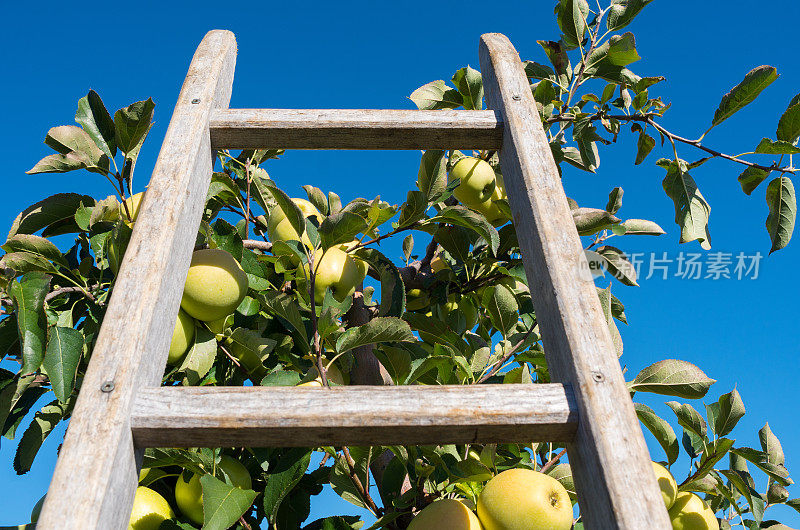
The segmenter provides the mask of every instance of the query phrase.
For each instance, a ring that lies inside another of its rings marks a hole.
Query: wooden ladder
[[[484,34],[480,41],[480,64],[489,111],[229,109],[236,54],[236,41],[231,31],[210,31],[198,46],[180,93],[75,406],[38,525],[39,529],[126,529],[145,447],[291,446],[474,443],[565,441],[586,528],[671,529],[641,430],[618,361],[593,282],[578,273],[585,258],[561,182],[520,58],[508,39],[500,34]],[[497,149],[552,378],[557,384],[449,386],[337,387],[331,389],[256,387],[159,387],[213,167],[214,149],[270,148],[307,149]]]

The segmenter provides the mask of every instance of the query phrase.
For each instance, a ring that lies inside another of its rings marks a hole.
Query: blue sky
[[[103,197],[111,192],[103,179],[91,173],[27,176],[23,173],[49,151],[41,142],[50,126],[73,123],[77,100],[91,88],[99,92],[111,110],[151,96],[156,102],[156,123],[139,159],[135,187],[141,191],[151,170],[192,52],[207,29],[222,28],[236,32],[239,54],[231,107],[338,108],[413,108],[406,96],[425,82],[448,78],[466,63],[476,68],[478,36],[486,31],[507,33],[524,59],[546,60],[535,40],[558,38],[551,2],[444,2],[423,4],[355,2],[336,3],[312,1],[301,3],[240,2],[228,4],[202,2],[79,3],[13,3],[4,7],[5,21],[0,52],[8,76],[0,91],[6,105],[0,145],[5,159],[0,229],[8,228],[19,210],[52,193],[72,191]],[[711,234],[714,251],[764,255],[757,280],[643,280],[639,289],[614,285],[614,292],[624,301],[630,325],[621,330],[626,345],[623,361],[631,377],[643,367],[666,357],[692,361],[718,381],[708,398],[738,388],[748,412],[734,432],[738,444],[758,447],[757,431],[767,420],[784,445],[790,472],[799,466],[800,432],[796,419],[797,341],[800,241],[766,259],[770,241],[763,226],[767,213],[763,186],[747,198],[735,180],[741,169],[729,163],[711,162],[692,172],[712,208]],[[641,75],[665,75],[668,80],[649,91],[674,104],[663,123],[676,133],[697,138],[707,127],[720,98],[753,67],[766,63],[777,67],[781,77],[754,103],[708,135],[707,144],[734,153],[752,150],[763,136],[773,136],[778,118],[800,86],[794,26],[800,9],[794,0],[777,0],[757,11],[746,1],[709,2],[657,0],[647,7],[632,26],[642,60],[631,67]],[[566,168],[564,181],[568,194],[585,206],[604,207],[610,188],[621,186],[626,190],[620,217],[653,219],[668,231],[660,238],[616,240],[615,245],[635,252],[701,252],[696,244],[679,245],[672,204],[661,188],[663,170],[654,166],[654,154],[641,166],[633,167],[634,139],[623,133],[621,143],[602,150],[600,169],[593,175]],[[292,152],[267,170],[291,195],[300,196],[302,183],[335,190],[345,199],[381,195],[384,200],[400,204],[417,176],[418,152],[313,152]],[[26,522],[30,509],[48,485],[60,434],[49,439],[31,473],[18,478],[11,468],[14,444],[4,439],[0,444],[0,525]],[[768,512],[786,524],[800,525],[800,517],[788,508]],[[661,400],[645,400],[668,418],[670,413]],[[312,517],[331,508],[327,500],[316,505]],[[700,156],[684,148],[681,154],[690,161]]]

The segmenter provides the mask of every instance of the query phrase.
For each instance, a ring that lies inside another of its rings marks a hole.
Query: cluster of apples
[[[567,491],[562,484],[548,475],[528,469],[510,469],[500,473],[487,482],[477,501],[477,514],[468,508],[462,501],[454,499],[445,499],[434,502],[418,513],[409,526],[407,530],[440,530],[444,528],[454,530],[568,530],[572,527],[573,519],[572,504]]]
[[[411,523],[408,530],[440,530],[444,528],[452,530],[570,530],[573,524],[573,509],[568,493],[561,483],[546,474],[526,469],[511,469],[498,474],[487,483],[477,500],[476,512],[472,511],[463,501],[455,499],[442,499],[431,504],[418,513]],[[690,492],[679,492],[675,479],[667,469],[654,461],[652,465],[674,530],[719,530],[718,522],[711,508],[695,494]]]
[[[663,465],[653,462],[653,468],[674,530],[719,530],[719,523],[713,511],[702,498],[691,492],[679,492],[676,480]]]
[[[358,242],[353,242],[330,248],[323,253],[319,248],[313,251],[312,258],[316,272],[314,288],[315,302],[321,304],[327,289],[330,288],[335,299],[341,302],[347,297],[353,294],[358,286],[366,277],[368,265],[363,261],[356,258],[347,252]],[[300,241],[309,249],[314,249],[307,233],[300,236],[291,224],[283,211],[279,208],[273,208],[270,212],[267,222],[267,233],[271,242],[295,240]],[[323,222],[324,217],[312,203],[304,199],[298,198],[292,198],[306,219],[313,218],[319,223]],[[301,288],[307,287],[301,279],[309,277],[309,268],[307,264],[298,270],[297,278]]]
[[[453,192],[454,196],[464,205],[484,215],[493,226],[500,226],[511,220],[499,205],[499,200],[507,200],[507,195],[502,175],[495,172],[491,165],[485,161],[477,158],[468,156],[459,159],[450,171],[450,180],[460,179],[460,183]]]

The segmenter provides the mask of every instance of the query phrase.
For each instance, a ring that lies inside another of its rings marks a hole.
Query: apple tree
[[[185,293],[196,283],[236,281],[220,298],[183,300],[163,381],[165,385],[327,386],[366,384],[417,385],[540,384],[550,380],[496,152],[427,151],[422,154],[415,184],[402,205],[364,197],[345,202],[334,190],[283,188],[279,176],[269,175],[271,160],[288,155],[282,150],[220,151],[207,198]],[[21,475],[30,470],[41,444],[59,423],[69,419],[142,198],[133,185],[134,170],[154,113],[153,100],[140,101],[110,114],[95,91],[78,101],[76,124],[50,128],[44,142],[56,152],[37,162],[28,173],[87,171],[104,177],[112,187],[91,196],[59,191],[22,211],[10,228],[0,265],[0,359],[17,370],[0,369],[0,424],[3,436],[16,442],[14,469]],[[311,499],[328,484],[345,501],[371,511],[378,521],[368,528],[406,528],[427,506],[464,511],[468,520],[508,516],[489,495],[487,484],[509,470],[530,470],[555,481],[567,496],[568,527],[582,528],[569,464],[561,443],[367,447],[164,449],[146,451],[135,509],[160,514],[162,528],[358,529],[366,526],[358,517],[334,515],[308,523]],[[790,101],[775,126],[748,154],[736,155],[668,130],[661,119],[670,106],[657,95],[661,75],[639,76],[630,68],[640,57],[628,25],[650,1],[615,1],[595,8],[584,0],[559,0],[556,5],[557,40],[539,40],[541,59],[523,63],[556,161],[562,173],[598,170],[602,147],[623,140],[635,146],[634,166],[664,151],[655,163],[664,170],[663,189],[673,204],[681,242],[710,248],[710,207],[693,176],[708,159],[726,159],[748,196],[760,188],[766,197],[766,228],[773,253],[789,244],[797,212],[791,158],[800,151],[800,94]],[[790,497],[790,479],[780,441],[767,424],[758,432],[759,448],[737,444],[731,435],[746,409],[737,389],[709,398],[714,380],[689,362],[665,358],[630,379],[630,392],[666,395],[673,415],[664,418],[643,403],[634,404],[640,421],[662,449],[653,455],[666,479],[665,501],[675,522],[695,514],[710,528],[780,528],[766,511],[778,503],[800,510],[800,499]],[[612,186],[606,206],[569,203],[588,256],[610,273],[616,283],[596,288],[619,354],[624,353],[619,323],[627,324],[622,291],[637,284],[636,272],[623,249],[630,237],[664,235],[657,223],[622,216],[623,189]],[[467,65],[446,81],[431,81],[409,95],[419,109],[483,109],[482,74]],[[778,76],[774,67],[758,66],[726,94],[709,117],[709,131],[757,98]],[[401,241],[402,255],[388,255],[382,243],[390,237]],[[690,461],[688,474],[671,467],[682,456]],[[73,236],[71,246],[56,246],[53,236]]]

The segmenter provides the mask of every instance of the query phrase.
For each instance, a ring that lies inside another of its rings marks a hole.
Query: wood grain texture
[[[493,111],[442,110],[438,111],[404,110],[353,110],[345,109],[315,110],[275,109],[224,109],[213,112],[210,126],[212,147],[216,149],[267,148],[308,149],[499,149],[502,136],[502,126]]]
[[[66,435],[37,529],[111,530],[127,528],[138,478],[137,462],[142,456],[134,447],[130,426],[130,414],[139,388],[159,386],[164,370],[170,341],[212,170],[212,160],[208,124],[212,108],[225,106],[229,103],[237,46],[233,34],[227,31],[211,31],[204,37],[193,58],[167,131],[107,309]]]
[[[551,440],[571,441],[577,422],[571,391],[559,383],[536,385],[414,386],[350,386],[329,388],[279,387],[166,387],[142,390],[138,395],[131,423],[137,446],[152,447],[286,446],[422,444],[524,442]]]
[[[575,441],[568,448],[582,515],[588,529],[671,529],[670,523],[651,466],[643,435],[633,408],[601,308],[593,281],[580,272],[585,258],[560,179],[520,58],[507,38],[499,34],[484,34],[480,42],[480,61],[488,107],[499,111],[504,125],[504,136],[500,159],[508,195],[552,378],[573,387],[580,419]]]

